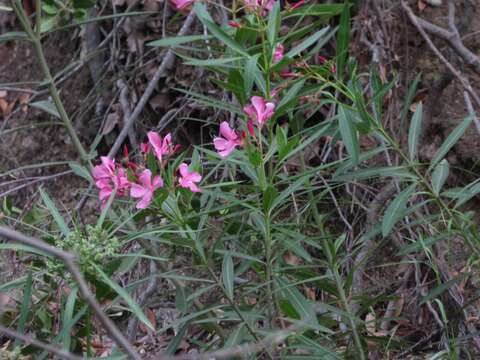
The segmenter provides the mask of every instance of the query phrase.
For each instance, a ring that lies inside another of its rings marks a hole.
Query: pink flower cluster
[[[254,138],[256,138],[255,134],[254,125],[258,126],[261,129],[266,122],[273,117],[275,109],[275,102],[267,102],[263,97],[257,96],[253,96],[249,105],[245,106],[243,110],[248,117],[247,128],[249,134]],[[241,134],[230,127],[228,123],[225,121],[220,124],[220,134],[213,139],[214,146],[218,153],[222,158],[226,158],[228,156],[234,151],[236,147],[240,147],[244,146],[245,131]],[[276,96],[278,91],[272,91],[272,96]]]
[[[109,197],[113,194],[120,196],[125,196],[129,193],[132,198],[138,199],[136,206],[137,209],[144,209],[148,207],[153,199],[154,193],[157,189],[164,186],[164,182],[160,175],[153,176],[151,171],[143,166],[133,163],[128,160],[128,151],[127,154],[127,167],[135,171],[132,176],[136,181],[130,181],[127,176],[127,170],[113,160],[107,157],[101,157],[101,164],[94,167],[92,174],[96,185],[99,190],[99,198],[103,208],[107,204]],[[147,134],[149,142],[141,144],[140,149],[142,153],[147,154],[152,151],[163,169],[165,159],[176,151],[177,146],[172,145],[171,134],[167,134],[164,139],[157,133],[152,131]],[[187,188],[194,192],[202,192],[197,184],[203,179],[200,174],[196,172],[189,172],[187,163],[182,163],[178,169],[179,173],[178,184],[183,188]],[[137,170],[143,168],[143,170]]]
[[[171,0],[171,4],[175,10],[180,11],[187,9],[193,4],[195,0]]]
[[[263,16],[267,16],[268,12],[272,10],[274,6],[276,1],[274,0],[244,0],[245,6],[249,11],[257,12],[257,11]]]

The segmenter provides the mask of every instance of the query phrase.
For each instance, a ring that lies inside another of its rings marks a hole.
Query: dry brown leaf
[[[313,289],[309,287],[306,287],[305,290],[305,297],[309,300],[314,301],[318,300],[316,298],[316,291]]]
[[[284,260],[286,264],[293,266],[298,265],[300,262],[300,258],[289,251],[287,251],[283,257]]]
[[[0,98],[0,110],[3,115],[4,118],[8,117],[13,109],[14,106],[16,101],[10,102],[10,103],[5,100],[6,99]]]
[[[149,308],[146,308],[144,312],[150,322],[154,328],[155,330],[156,328],[156,316],[154,312]],[[143,323],[139,323],[139,327],[142,332],[148,334],[151,330]]]
[[[102,134],[105,135],[110,133],[115,127],[118,123],[120,119],[120,117],[118,113],[116,112],[112,112],[114,113],[111,113],[107,116],[102,130]]]

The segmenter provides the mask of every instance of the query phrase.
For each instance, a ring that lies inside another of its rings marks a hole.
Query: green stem
[[[61,100],[59,92],[56,86],[45,57],[41,42],[40,30],[41,24],[41,0],[36,0],[36,28],[34,32],[31,26],[22,6],[17,2],[13,2],[13,8],[22,25],[23,29],[28,35],[34,46],[35,52],[39,61],[43,75],[48,86],[50,94],[59,114],[61,120],[68,133],[70,138],[80,157],[82,164],[91,166],[88,155],[78,137],[71,121],[67,113]]]
[[[332,263],[331,266],[339,296],[345,311],[348,315],[348,319],[352,330],[355,344],[359,354],[361,360],[365,360],[366,359],[363,348],[357,328],[356,324],[353,317],[355,315],[351,313],[350,306],[345,293],[343,285],[342,280],[338,271],[338,267],[336,263]]]

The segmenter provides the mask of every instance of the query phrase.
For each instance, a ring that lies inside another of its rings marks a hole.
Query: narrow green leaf
[[[433,172],[432,175],[432,186],[434,191],[437,196],[440,192],[449,174],[449,164],[447,160],[443,159],[436,167]]]
[[[318,31],[310,36],[301,43],[289,51],[285,56],[291,58],[292,58],[308,48],[309,47],[314,44],[320,39],[325,36],[326,36],[330,29],[330,27],[328,26]]]
[[[278,277],[277,280],[280,290],[283,295],[293,307],[300,316],[301,320],[302,320],[311,325],[315,326],[319,325],[317,320],[316,313],[314,309],[310,303],[300,292],[296,287],[291,285],[283,278]]]
[[[195,2],[193,9],[202,23],[205,25],[212,34],[214,36],[228,47],[233,50],[245,57],[249,57],[248,53],[243,46],[238,43],[223,30],[214,23],[214,21],[209,14],[205,5],[205,4],[199,2]]]
[[[0,43],[5,42],[12,41],[25,40],[29,40],[29,38],[27,34],[23,32],[6,32],[8,33],[1,34],[0,37]]]
[[[178,46],[182,44],[198,41],[202,41],[208,40],[214,37],[210,35],[188,35],[186,36],[180,36],[165,38],[149,42],[146,46],[159,47],[174,47]]]
[[[85,179],[91,183],[93,183],[93,179],[92,176],[86,167],[83,166],[76,162],[70,162],[68,165],[73,171],[76,175],[81,177]]]
[[[407,93],[405,101],[403,105],[403,106],[400,117],[400,128],[403,129],[411,104],[415,96],[418,85],[421,79],[421,73],[419,73],[414,80],[410,86]]]
[[[417,149],[421,131],[422,127],[423,107],[422,103],[419,103],[416,108],[410,124],[409,132],[408,137],[408,142],[409,156],[412,161],[416,158],[417,154]]]
[[[457,142],[461,137],[470,125],[474,117],[470,116],[461,121],[460,123],[449,135],[435,155],[430,164],[429,171],[435,167],[444,157],[449,151]]]
[[[257,55],[250,57],[247,59],[244,71],[243,77],[244,85],[245,99],[246,99],[250,98],[252,91],[253,86],[255,79],[255,77],[258,71],[257,63],[259,55],[257,53]]]
[[[63,329],[67,331],[63,331],[62,344],[63,342],[63,349],[70,352],[71,340],[71,331],[66,326],[71,323],[73,318],[76,301],[78,292],[78,288],[74,287],[70,293],[67,298],[63,315],[63,322],[64,326]]]
[[[196,66],[203,67],[210,66],[214,67],[218,67],[238,61],[242,59],[242,57],[233,57],[231,58],[226,58],[210,59],[202,60],[192,59],[184,62],[184,65]]]
[[[269,43],[273,49],[276,47],[277,37],[278,32],[279,34],[280,22],[280,2],[276,1],[274,6],[273,7],[270,11],[268,16],[267,37],[267,39]]]
[[[360,180],[372,178],[377,177],[398,177],[404,179],[417,179],[416,176],[409,171],[408,167],[404,166],[391,166],[386,167],[377,167],[361,169],[356,171],[340,175],[333,178],[333,180],[341,182],[345,181],[354,180]]]
[[[339,106],[338,112],[339,116],[339,129],[347,150],[349,154],[352,158],[353,164],[358,164],[360,151],[359,147],[357,131],[349,110],[344,108],[343,106]]]
[[[348,0],[346,0],[341,16],[340,21],[339,29],[337,35],[337,46],[336,50],[337,68],[337,75],[339,79],[343,78],[344,69],[348,55],[348,49],[350,41],[351,24],[350,9],[348,5]]]
[[[182,286],[177,286],[176,288],[176,292],[175,303],[177,308],[180,312],[185,313],[188,311],[188,305],[186,293],[185,288]]]
[[[98,265],[92,263],[91,265],[94,267],[102,279],[104,283],[110,287],[126,302],[128,306],[131,310],[134,315],[138,317],[139,321],[140,321],[153,331],[155,331],[155,329],[141,309],[139,305],[133,300],[126,290],[110,279],[110,277],[106,274],[103,271]]]
[[[394,226],[396,222],[403,218],[407,203],[412,194],[416,188],[416,184],[412,184],[401,192],[395,199],[393,199],[385,211],[384,216],[382,220],[382,234],[385,238],[390,232]]]
[[[446,282],[441,284],[433,289],[423,298],[421,300],[419,305],[422,305],[431,300],[436,298],[440,295],[458,282],[465,278],[469,274],[463,274],[449,280]]]
[[[44,100],[33,103],[31,103],[30,106],[37,108],[46,112],[58,118],[61,118],[56,107],[51,101],[47,100]]]
[[[67,236],[70,232],[70,231],[65,221],[61,215],[59,211],[50,197],[43,189],[41,186],[39,189],[40,194],[45,205],[48,209],[53,217],[57,225],[64,236]]]
[[[231,252],[226,252],[223,259],[222,270],[222,276],[223,284],[227,293],[231,300],[232,299],[234,298],[234,266],[232,257],[230,253]]]
[[[17,332],[21,334],[25,333],[25,328],[28,317],[30,313],[31,305],[30,305],[32,290],[32,283],[33,285],[32,276],[32,272],[28,270],[23,296],[22,302],[20,310],[20,316],[17,327]],[[21,343],[19,339],[16,339],[14,344],[18,347]]]

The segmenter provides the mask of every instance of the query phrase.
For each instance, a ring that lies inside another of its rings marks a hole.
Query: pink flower
[[[273,57],[273,64],[276,64],[281,61],[284,55],[284,48],[282,44],[278,44],[274,52]]]
[[[101,157],[102,164],[95,166],[92,172],[97,188],[99,188],[99,198],[104,208],[112,192],[116,190],[116,191],[119,196],[123,196],[130,187],[130,183],[128,180],[125,169],[121,168],[117,169],[114,160],[107,157]]]
[[[257,122],[258,125],[261,126],[268,120],[273,117],[275,108],[275,104],[272,102],[268,102],[263,98],[259,96],[253,96],[251,99],[251,105],[245,106],[244,111],[249,117],[252,121]]]
[[[187,163],[182,163],[179,167],[179,171],[181,176],[179,180],[179,182],[180,186],[184,188],[188,188],[193,192],[201,192],[201,189],[195,184],[199,182],[200,182],[202,178],[200,174],[197,172],[189,172]]]
[[[292,5],[289,9],[289,11],[292,11],[304,5],[305,1],[303,0],[301,0],[297,2]]]
[[[173,148],[171,138],[171,134],[169,133],[162,139],[160,135],[156,132],[150,131],[147,136],[155,154],[159,161],[162,162],[163,156],[168,155],[173,153]]]
[[[256,138],[255,135],[254,127],[253,122],[252,120],[248,120],[247,124],[247,128],[250,135],[254,138]]]
[[[130,196],[134,198],[142,198],[136,205],[136,209],[144,209],[148,207],[152,200],[154,192],[156,189],[163,186],[163,181],[160,176],[157,175],[153,177],[153,182],[152,179],[152,174],[150,170],[146,169],[138,176],[139,184],[132,183],[130,192]]]
[[[189,7],[192,3],[193,5],[194,0],[171,0],[171,4],[173,5],[174,9],[178,11],[180,10],[184,10],[184,9]]]
[[[213,141],[215,148],[221,157],[225,158],[238,146],[243,146],[243,141],[239,135],[232,129],[230,127],[228,123],[225,121],[220,124],[220,137],[215,137]]]
[[[259,11],[262,16],[268,15],[267,14],[273,7],[275,3],[275,0],[244,0],[245,6],[249,11]]]
[[[241,28],[241,24],[235,21],[229,21],[228,24],[230,27],[237,28]]]
[[[140,146],[140,151],[145,154],[148,154],[150,150],[150,144],[147,142],[143,143],[141,143]]]

